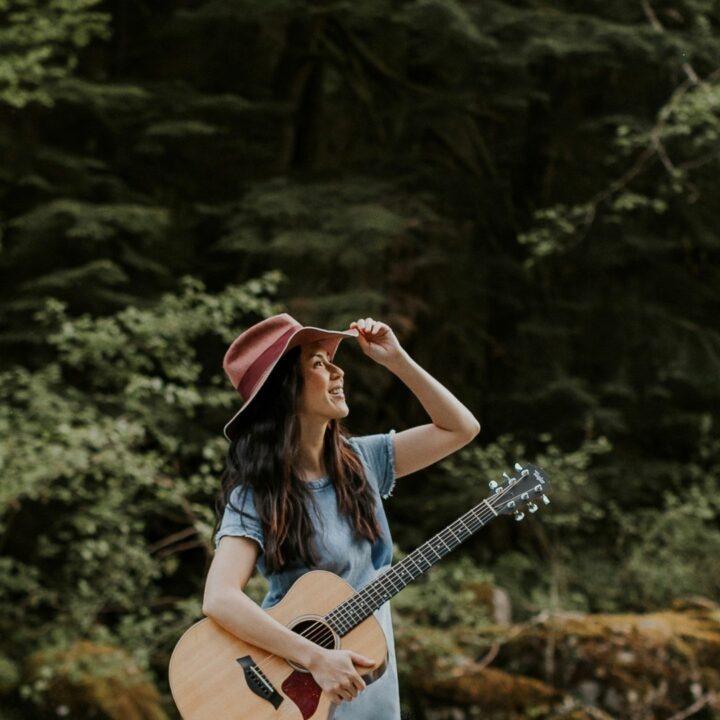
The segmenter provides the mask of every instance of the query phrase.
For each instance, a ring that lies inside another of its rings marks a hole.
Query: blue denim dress
[[[394,429],[387,433],[347,438],[349,445],[359,456],[375,495],[377,517],[382,534],[373,544],[365,539],[356,539],[348,522],[338,511],[334,487],[328,476],[308,482],[314,502],[310,504],[309,511],[315,528],[314,539],[320,560],[319,564],[312,568],[303,567],[268,575],[264,560],[264,539],[262,526],[255,510],[251,487],[241,496],[240,488],[235,489],[231,497],[232,503],[242,511],[240,513],[227,506],[215,539],[215,546],[225,535],[249,537],[257,541],[261,549],[257,562],[257,568],[270,584],[269,590],[261,604],[262,608],[272,607],[281,600],[295,581],[310,569],[323,569],[337,574],[357,590],[372,580],[392,562],[392,540],[382,501],[391,496],[395,482]],[[380,678],[366,687],[354,700],[338,705],[333,720],[400,720],[400,701],[390,603],[386,602],[374,614],[384,631],[388,648],[388,667]]]

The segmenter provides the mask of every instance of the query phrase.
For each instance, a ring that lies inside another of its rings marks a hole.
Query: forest
[[[0,0],[0,720],[72,719],[161,720],[179,719],[167,683],[169,655],[184,630],[201,617],[203,583],[213,553],[214,505],[228,449],[222,430],[239,401],[222,370],[223,352],[244,328],[275,313],[288,312],[304,324],[339,330],[367,315],[389,324],[408,353],[474,412],[483,430],[467,447],[425,470],[400,479],[386,505],[398,560],[489,495],[488,485],[521,461],[540,465],[551,480],[550,504],[519,522],[500,516],[392,601],[404,720],[717,720],[720,716],[720,150],[720,3],[712,0]],[[417,399],[397,378],[346,342],[338,352],[351,398],[346,427],[354,435],[401,430],[428,421]],[[267,585],[256,574],[247,591],[259,603]]]

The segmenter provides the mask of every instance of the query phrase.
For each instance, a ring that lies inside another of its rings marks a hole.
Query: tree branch
[[[707,705],[715,702],[717,698],[714,692],[710,691],[701,697],[694,703],[684,710],[672,716],[667,720],[683,720],[697,713]]]

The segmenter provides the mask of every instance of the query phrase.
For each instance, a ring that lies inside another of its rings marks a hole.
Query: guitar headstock
[[[488,484],[493,493],[487,500],[498,514],[513,514],[518,521],[525,517],[523,509],[527,509],[531,514],[538,510],[538,506],[535,500],[539,498],[543,504],[549,504],[550,501],[546,494],[549,487],[549,481],[545,473],[538,467],[532,464],[524,464],[516,463],[514,467],[515,473],[512,477],[503,472],[504,481],[500,482],[492,481]]]

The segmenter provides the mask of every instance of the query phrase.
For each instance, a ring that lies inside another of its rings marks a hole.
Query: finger
[[[348,693],[342,688],[340,687],[334,691],[331,696],[333,702],[337,703],[341,703],[347,699]]]
[[[368,657],[355,652],[353,652],[351,657],[354,664],[365,664],[370,666],[375,664],[374,660]]]
[[[368,341],[363,334],[359,334],[357,338],[357,340],[363,350],[364,350],[368,349],[369,345]]]

